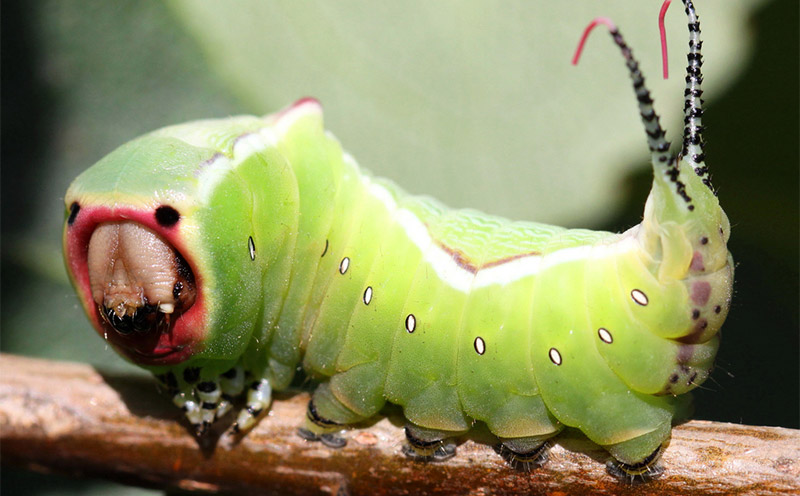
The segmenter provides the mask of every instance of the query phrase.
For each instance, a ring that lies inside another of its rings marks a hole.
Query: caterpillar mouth
[[[174,326],[181,316],[192,307],[197,297],[194,273],[186,261],[171,244],[152,230],[135,221],[102,222],[93,231],[88,245],[87,266],[92,298],[98,313],[105,338],[137,362],[159,360],[184,349],[173,334]]]

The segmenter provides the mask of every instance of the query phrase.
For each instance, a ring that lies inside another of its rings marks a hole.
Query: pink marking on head
[[[670,5],[672,0],[665,0],[662,5],[659,13],[658,24],[659,28],[662,52],[662,65],[663,79],[668,79],[668,55],[666,35],[665,24],[664,22],[666,13]]]
[[[587,38],[590,33],[597,25],[602,24],[606,25],[611,32],[618,30],[616,26],[609,18],[603,17],[598,17],[593,20],[590,23],[585,29],[580,40],[577,48],[572,60],[572,65],[577,65]]]
[[[65,259],[88,317],[98,334],[106,338],[120,352],[139,365],[170,365],[183,362],[202,349],[202,342],[207,333],[206,322],[207,313],[202,276],[191,257],[187,255],[186,247],[179,228],[179,223],[166,227],[159,225],[155,218],[155,208],[139,209],[127,206],[110,207],[106,206],[88,206],[82,208],[72,225],[67,225],[65,235]],[[88,252],[89,242],[94,231],[100,223],[132,220],[152,230],[165,239],[186,260],[194,274],[197,294],[194,304],[176,319],[168,333],[161,334],[154,342],[145,344],[147,349],[142,349],[142,343],[135,341],[136,336],[124,337],[106,327],[105,321],[100,316],[92,295],[88,266]]]
[[[697,281],[692,284],[691,294],[691,298],[694,303],[699,306],[703,306],[707,304],[711,293],[711,284],[706,281]]]

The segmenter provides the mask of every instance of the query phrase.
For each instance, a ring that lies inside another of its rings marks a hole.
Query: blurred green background
[[[679,139],[686,43],[685,17],[678,1],[668,16],[671,80],[661,81],[656,18],[660,2],[625,0],[554,2],[504,1],[380,2],[200,1],[184,0],[172,2],[39,0],[2,3],[2,295],[0,347],[4,352],[88,362],[107,370],[141,372],[123,362],[91,331],[65,276],[60,251],[63,194],[72,178],[124,141],[158,127],[193,119],[248,113],[270,113],[307,94],[322,100],[327,125],[362,166],[416,193],[429,194],[454,207],[474,207],[494,214],[566,225],[619,231],[639,222],[650,181],[643,133],[621,57],[604,32],[594,34],[577,69],[568,64],[582,28],[597,14],[615,20],[641,62],[670,139]],[[716,371],[697,393],[697,418],[751,424],[799,427],[798,333],[798,140],[798,3],[793,0],[704,0],[698,2],[705,43],[707,158],[722,203],[732,222],[731,248],[737,263],[734,303],[725,326]],[[3,467],[2,492],[123,491],[120,487],[81,482],[71,489],[60,479],[45,479]]]

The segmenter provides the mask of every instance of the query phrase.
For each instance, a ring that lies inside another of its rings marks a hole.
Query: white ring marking
[[[348,269],[350,264],[350,260],[349,257],[344,257],[341,262],[339,267],[339,271],[341,275],[345,274]]]

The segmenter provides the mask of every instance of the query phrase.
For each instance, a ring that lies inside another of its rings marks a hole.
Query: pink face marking
[[[207,332],[205,323],[207,314],[201,277],[191,258],[186,256],[185,245],[180,233],[180,222],[164,222],[164,207],[150,208],[88,206],[79,209],[75,207],[65,229],[64,242],[66,264],[89,319],[98,333],[108,341],[121,353],[137,364],[146,365],[169,365],[183,362],[202,349],[202,343]],[[131,332],[127,334],[119,332],[101,312],[101,305],[96,302],[92,292],[88,263],[89,243],[96,228],[101,224],[126,221],[139,224],[154,232],[182,256],[194,276],[197,294],[194,302],[184,313],[167,315],[167,323],[160,332],[146,333]]]

